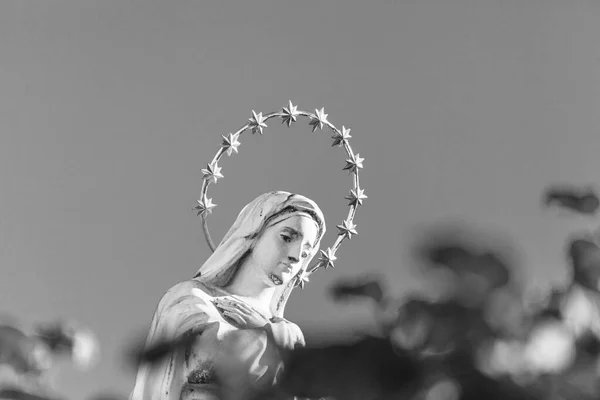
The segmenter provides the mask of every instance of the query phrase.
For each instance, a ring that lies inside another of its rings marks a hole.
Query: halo
[[[347,217],[341,224],[336,226],[339,232],[333,245],[325,250],[320,250],[320,257],[301,274],[296,277],[296,285],[302,288],[308,280],[308,276],[320,268],[328,269],[334,267],[335,255],[341,244],[346,238],[351,239],[353,235],[357,235],[356,225],[353,221],[358,208],[367,197],[360,185],[359,172],[363,167],[364,158],[360,157],[358,153],[354,154],[349,143],[351,129],[343,126],[341,131],[328,120],[324,108],[317,110],[313,113],[298,110],[296,106],[290,101],[287,107],[283,107],[281,112],[265,113],[252,111],[252,115],[244,126],[234,133],[230,133],[226,136],[222,135],[222,143],[215,156],[206,168],[202,169],[203,179],[200,197],[195,208],[197,215],[201,217],[205,237],[210,250],[214,252],[215,248],[207,224],[207,217],[217,205],[207,195],[209,185],[223,178],[222,169],[218,164],[224,154],[230,156],[238,152],[238,148],[241,144],[239,140],[242,134],[250,129],[253,135],[257,132],[263,135],[263,129],[267,127],[266,122],[273,118],[282,118],[282,123],[290,127],[300,116],[308,118],[313,133],[317,129],[322,130],[326,126],[332,130],[333,147],[344,147],[347,156],[343,170],[347,170],[353,178],[353,187],[345,198],[348,202],[349,210]]]

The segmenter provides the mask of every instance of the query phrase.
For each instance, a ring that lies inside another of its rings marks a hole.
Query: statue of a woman
[[[274,384],[282,368],[282,361],[278,354],[279,348],[292,348],[304,345],[303,335],[298,326],[283,318],[286,302],[295,285],[295,278],[305,270],[316,253],[325,230],[325,222],[322,212],[312,200],[299,195],[280,191],[262,194],[245,207],[213,253],[197,272],[193,279],[176,284],[162,298],[153,317],[147,345],[188,335],[195,336],[193,344],[174,353],[164,361],[140,367],[132,394],[132,400],[218,399],[231,398],[249,385]],[[224,369],[232,379],[216,379]]]

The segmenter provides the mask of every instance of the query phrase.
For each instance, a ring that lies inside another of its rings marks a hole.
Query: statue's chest
[[[215,316],[215,321],[207,326],[184,350],[185,367],[187,379],[193,383],[204,383],[211,380],[213,375],[215,361],[220,357],[225,349],[226,343],[233,332],[238,330],[222,318]]]

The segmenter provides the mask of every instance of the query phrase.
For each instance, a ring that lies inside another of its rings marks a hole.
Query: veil
[[[315,202],[303,196],[282,191],[276,191],[262,194],[244,207],[213,253],[200,268],[193,279],[213,286],[221,287],[225,286],[235,273],[240,263],[253,247],[265,228],[275,224],[295,213],[308,215],[318,224],[319,230],[316,241],[309,255],[305,260],[301,272],[305,270],[319,249],[319,244],[326,230],[324,217],[322,212]],[[282,318],[287,300],[295,285],[295,278],[285,285],[277,288],[270,302],[270,310],[273,316]]]

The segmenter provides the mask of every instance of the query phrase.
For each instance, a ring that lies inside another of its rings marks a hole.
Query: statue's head
[[[359,172],[363,167],[364,157],[354,153],[349,143],[351,129],[344,126],[339,129],[329,121],[323,107],[312,112],[301,111],[290,101],[287,107],[283,107],[281,112],[265,113],[252,111],[252,116],[245,125],[236,132],[222,137],[221,145],[212,160],[202,172],[203,178],[201,193],[195,208],[201,217],[207,242],[213,254],[199,270],[193,279],[215,286],[225,287],[234,277],[233,290],[239,292],[240,284],[255,275],[247,275],[246,257],[252,257],[253,266],[260,265],[256,273],[271,276],[277,290],[283,290],[273,314],[279,317],[288,295],[296,284],[303,287],[312,273],[319,269],[333,267],[337,251],[343,241],[357,234],[354,218],[357,210],[367,197],[360,185]],[[215,247],[208,229],[206,218],[216,205],[207,194],[211,183],[223,178],[219,162],[226,156],[238,152],[241,135],[248,130],[262,134],[268,120],[280,117],[288,127],[302,117],[308,119],[313,131],[327,128],[332,130],[333,145],[342,148],[346,156],[344,170],[352,176],[353,185],[346,199],[350,208],[346,219],[337,227],[339,232],[333,245],[322,251],[318,263],[309,267],[310,261],[319,250],[319,244],[325,232],[325,224],[323,216],[317,205],[306,197],[280,191],[263,194],[248,204],[241,212],[231,228],[219,245]],[[285,247],[275,239],[281,239],[281,227],[274,225],[289,217],[294,217],[288,221],[301,229],[292,238],[303,238],[298,242],[288,242]],[[289,263],[289,271],[277,272],[278,267]],[[311,224],[316,224],[316,232]],[[298,261],[288,262],[298,257]],[[296,255],[289,254],[297,251]]]
[[[254,268],[253,272],[259,275],[261,280],[269,286],[277,287],[274,301],[271,308],[274,315],[281,315],[286,301],[300,273],[308,267],[310,262],[319,249],[320,242],[325,232],[325,222],[323,214],[315,202],[303,196],[281,191],[264,193],[246,205],[239,214],[236,220],[213,253],[196,274],[196,279],[215,286],[226,287],[235,276],[240,266],[246,261]]]

